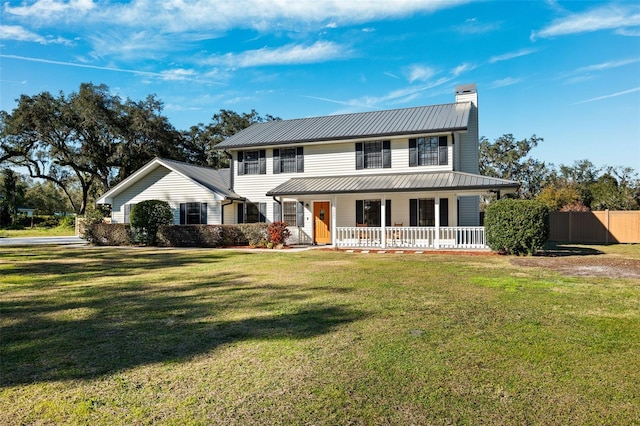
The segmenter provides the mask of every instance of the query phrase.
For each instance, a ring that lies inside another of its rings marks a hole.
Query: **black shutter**
[[[243,154],[244,154],[243,151],[238,151],[237,156],[237,163],[238,175],[243,175],[244,173]]]
[[[274,212],[273,219],[274,222],[278,222],[282,221],[282,207],[280,203],[276,202],[273,203],[273,208]]]
[[[363,143],[360,142],[355,144],[356,156],[356,169],[359,170],[364,168],[364,158],[363,147]]]
[[[447,157],[447,136],[440,136],[439,139],[438,155],[439,159],[439,165],[447,165],[448,160]]]
[[[386,200],[385,205],[385,226],[392,226],[391,217],[391,210],[392,212],[391,205],[391,200]]]
[[[244,204],[240,203],[237,206],[237,223],[240,224],[244,223]]]
[[[180,203],[180,223],[181,225],[186,224],[186,203]]]
[[[279,149],[273,149],[273,172],[274,174],[278,174],[281,172],[280,167],[280,156]]]
[[[297,226],[302,227],[304,226],[304,206],[303,202],[298,202],[297,205]]]
[[[296,151],[297,170],[298,174],[304,172],[304,162],[303,147],[298,147]]]
[[[207,224],[207,203],[200,203],[200,224]]]
[[[258,221],[261,223],[265,223],[266,221],[266,203],[257,203],[258,205],[259,213],[259,217]]]
[[[410,226],[417,226],[418,224],[418,200],[416,199],[410,199]]]
[[[356,225],[359,224],[363,224],[364,222],[364,200],[356,200]]]
[[[414,138],[410,139],[409,140],[409,166],[412,167],[417,166],[418,162],[417,159],[418,159],[417,150],[417,140]]]
[[[266,149],[265,151],[264,149],[259,151],[259,174],[266,174]]]
[[[390,142],[391,141],[387,140],[382,142],[383,148],[382,152],[383,164],[383,168],[391,168],[391,157]]]
[[[443,198],[441,199],[440,200],[440,212],[439,210],[440,218],[440,226],[444,226],[445,227],[449,226],[448,215],[448,198]]]

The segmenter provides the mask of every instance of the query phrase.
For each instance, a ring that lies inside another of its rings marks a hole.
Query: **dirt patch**
[[[512,264],[518,266],[544,268],[553,270],[568,276],[588,276],[618,278],[635,278],[640,279],[640,260],[634,259],[627,259],[605,255],[586,255],[582,256],[571,256],[549,257],[541,256],[511,259]]]

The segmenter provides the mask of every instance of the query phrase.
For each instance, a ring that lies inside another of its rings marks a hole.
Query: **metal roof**
[[[216,149],[229,149],[308,142],[314,142],[363,138],[467,130],[471,102],[455,103],[400,109],[307,118],[256,123],[216,145]]]
[[[133,174],[112,188],[98,199],[95,203],[102,204],[109,203],[111,198],[135,183],[159,165],[182,175],[196,183],[213,192],[218,194],[226,199],[244,199],[230,188],[231,177],[229,168],[217,170],[210,168],[197,166],[177,161],[160,158],[155,158]]]
[[[460,172],[452,171],[448,172],[438,172],[370,175],[293,178],[269,191],[266,195],[273,196],[308,195],[329,194],[364,193],[421,191],[450,190],[479,190],[502,189],[517,189],[520,185],[516,182],[508,180]]]
[[[163,159],[159,159],[160,163],[196,182],[210,190],[219,194],[227,198],[242,198],[230,189],[230,182],[231,180],[229,168],[221,169],[214,169],[206,167],[198,166],[193,165],[173,160]]]

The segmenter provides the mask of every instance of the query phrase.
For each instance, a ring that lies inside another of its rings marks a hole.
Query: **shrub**
[[[129,224],[117,224],[95,223],[87,226],[83,238],[96,245],[111,246],[124,246],[133,244],[132,232]]]
[[[156,200],[145,200],[135,205],[131,210],[130,217],[131,225],[135,230],[137,238],[143,243],[150,245],[157,245],[157,236],[158,228],[163,225],[169,225],[173,223],[173,212],[170,206],[166,201]]]
[[[273,222],[268,225],[267,229],[269,236],[269,242],[275,245],[283,245],[290,236],[291,234],[285,222],[277,221],[279,222]]]
[[[257,224],[244,224],[236,225],[246,240],[246,244],[247,244],[253,247],[265,247],[269,239],[269,237],[266,224],[259,223]]]
[[[492,203],[487,207],[485,215],[485,223],[487,243],[491,249],[500,253],[517,255],[526,254],[533,254],[543,247],[549,236],[549,210],[542,202],[531,200],[522,200],[504,199]]]

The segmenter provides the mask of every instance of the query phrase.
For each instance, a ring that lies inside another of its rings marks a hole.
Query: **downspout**
[[[223,153],[227,156],[229,160],[230,170],[230,186],[229,190],[233,191],[234,185],[234,176],[233,157],[228,151],[224,150],[223,149]]]
[[[275,197],[277,196],[272,196],[273,200],[280,205],[280,217],[278,221],[282,221],[283,217],[282,206],[282,202]],[[274,216],[274,222],[276,218]]]
[[[229,203],[223,204],[221,202],[221,224],[224,224],[224,207],[228,205],[232,205],[234,201],[233,200],[229,200]]]

